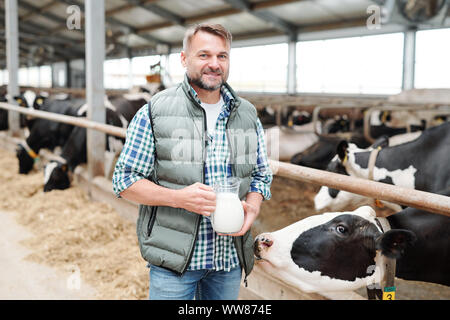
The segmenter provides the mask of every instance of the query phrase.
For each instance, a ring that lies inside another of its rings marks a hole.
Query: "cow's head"
[[[70,181],[67,164],[61,161],[52,160],[45,166],[44,171],[44,192],[47,192],[56,189],[62,190],[66,189],[70,187]]]
[[[327,171],[341,174],[354,176],[362,178],[367,178],[368,174],[367,161],[368,163],[369,152],[376,148],[388,146],[389,138],[386,136],[382,136],[373,143],[369,148],[365,149],[358,148],[355,144],[342,141],[337,145],[336,155],[327,166]],[[331,210],[335,210],[339,211],[347,209],[352,209],[373,203],[373,199],[348,192],[330,188],[323,185],[316,196],[315,195],[314,202],[316,211]],[[360,159],[356,160],[359,154],[365,154],[363,161],[365,161],[365,167],[361,167],[359,163]]]
[[[34,158],[33,158],[22,144],[18,144],[16,148],[16,155],[19,161],[19,173],[22,174],[28,174],[33,168],[34,162]]]
[[[407,230],[391,230],[384,233],[371,207],[365,206],[351,212],[332,212],[311,216],[275,232],[259,234],[256,238],[254,244],[254,252],[260,266],[267,272],[297,287],[306,292],[324,292],[354,290],[358,288],[380,282],[384,275],[384,256],[391,258],[399,258],[405,249],[415,241],[415,234]]]
[[[13,97],[16,102],[17,102],[19,106],[26,108],[35,109],[37,110],[41,108],[46,98],[41,95],[36,95],[34,91],[26,90],[23,94]],[[31,128],[35,120],[32,116],[20,115],[21,127],[27,126],[27,127]]]

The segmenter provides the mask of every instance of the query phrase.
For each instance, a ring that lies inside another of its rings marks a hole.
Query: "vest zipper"
[[[245,276],[243,281],[245,285],[245,287],[248,287],[247,277],[248,277],[244,251],[244,236],[240,236],[242,251],[242,261],[241,261]],[[234,109],[232,109],[229,117],[226,124],[226,134],[228,142],[230,149],[230,160],[234,158],[234,153],[230,139],[228,132],[228,124],[231,117],[231,113],[232,113]],[[232,175],[236,177],[236,170],[234,160],[231,164]],[[235,243],[237,242],[237,238],[234,242]]]
[[[202,111],[203,115],[203,119],[204,127],[202,139],[203,155],[202,179],[202,181],[203,185],[205,182],[205,178],[204,174],[206,165],[206,147],[207,139],[206,141],[207,133],[207,128],[206,113],[204,109],[194,100],[194,103],[198,105]],[[201,220],[201,216],[199,216],[197,220],[197,222],[195,232],[195,237],[192,249],[191,250],[187,262],[182,271],[181,274],[182,275],[185,273],[192,258],[193,254],[195,250],[195,245],[197,240],[198,232],[200,226]]]

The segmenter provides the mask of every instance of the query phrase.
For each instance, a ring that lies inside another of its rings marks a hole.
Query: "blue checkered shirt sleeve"
[[[148,177],[152,174],[155,158],[155,148],[152,129],[148,112],[148,107],[146,104],[137,112],[128,127],[127,131],[125,144],[119,157],[116,163],[112,179],[113,191],[120,198],[120,193],[137,181]]]
[[[273,175],[269,165],[266,147],[264,131],[261,123],[259,119],[257,121],[257,140],[258,144],[257,149],[257,161],[255,167],[252,172],[252,181],[250,187],[250,192],[257,192],[261,193],[265,200],[269,200],[271,197],[270,186],[273,179]]]

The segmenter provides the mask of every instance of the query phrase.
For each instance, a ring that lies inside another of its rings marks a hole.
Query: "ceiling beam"
[[[23,32],[34,35],[39,43],[43,43],[55,46],[57,50],[64,51],[74,54],[84,54],[84,50],[81,50],[75,46],[69,49],[66,48],[72,46],[77,42],[73,39],[62,36],[54,36],[50,37],[48,36],[51,30],[41,25],[28,21],[19,21],[19,34]],[[5,15],[3,11],[0,11],[0,19],[5,19]]]
[[[295,37],[297,34],[297,27],[294,25],[266,11],[255,11],[253,8],[251,3],[246,0],[223,0],[232,6],[232,7],[248,13],[260,19],[270,23],[276,28],[282,31],[287,34],[291,37]]]
[[[25,56],[29,59],[31,54],[33,55],[41,46],[42,48],[42,44],[38,44],[31,41],[27,39],[21,39],[21,43],[19,45],[19,52]],[[74,56],[68,56],[59,52],[56,50],[52,52],[52,56],[54,56],[54,59],[47,53],[45,57],[45,60],[50,61],[73,59],[78,58]],[[5,47],[1,45],[0,44],[0,49],[4,49]],[[6,41],[1,35],[0,39]]]
[[[357,18],[349,20],[329,23],[326,23],[310,25],[299,26],[298,29],[299,33],[315,32],[319,31],[323,31],[348,28],[361,27],[366,26],[367,20],[367,18],[363,17],[365,18]]]
[[[138,34],[137,29],[134,27],[126,23],[124,23],[112,17],[105,16],[105,20],[109,23],[126,29],[129,33],[131,33],[135,34],[144,39],[152,43],[157,44],[161,44],[165,45],[170,46],[170,43],[167,42],[150,35],[142,34]],[[84,5],[81,3],[77,1],[71,0],[59,0],[69,5],[75,5],[79,6],[80,9],[83,13],[85,10]]]
[[[186,26],[184,18],[177,15],[172,12],[167,10],[152,3],[147,2],[138,0],[125,0],[128,4],[133,4],[138,7],[146,10],[150,12],[166,19],[176,25],[185,26]]]
[[[39,13],[45,12],[46,11],[50,9],[56,5],[59,4],[59,0],[54,0],[41,7],[39,7],[37,11],[30,11],[27,13],[19,17],[20,20],[23,21],[30,19],[30,18]]]
[[[41,10],[44,8],[37,7],[21,0],[22,1],[18,1],[18,5],[24,9],[28,10],[30,14],[37,14],[44,17],[53,22],[56,22],[60,24],[66,24],[66,19],[52,13]]]
[[[276,6],[279,6],[291,3],[305,1],[307,0],[268,0],[268,1],[253,3],[250,4],[251,9],[253,10],[257,10],[264,9]]]
[[[238,14],[242,12],[242,10],[237,8],[232,7],[223,9],[209,13],[201,14],[187,18],[185,20],[185,25],[190,25],[201,22],[206,20]],[[296,2],[304,1],[306,0],[271,0],[262,2],[254,3],[249,3],[249,9],[253,12],[269,8]],[[142,33],[154,31],[163,28],[169,27],[174,25],[174,23],[170,21],[166,22],[155,24],[150,24],[136,29],[139,34]]]

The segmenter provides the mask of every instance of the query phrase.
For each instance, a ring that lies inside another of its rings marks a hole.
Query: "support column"
[[[295,35],[296,36],[291,36],[288,45],[288,60],[287,81],[287,93],[290,94],[295,94],[296,92],[297,81],[296,76],[296,52],[297,36]]]
[[[95,121],[101,123],[105,123],[106,117],[104,102],[105,92],[104,88],[103,67],[105,55],[105,17],[104,0],[86,0],[85,5],[86,55],[85,53],[86,69],[86,96],[88,107],[87,116],[89,120]],[[89,129],[87,131],[87,151],[88,171],[90,179],[100,175],[104,176],[104,158],[106,143],[105,133]]]
[[[66,79],[65,83],[65,87],[70,88],[72,87],[72,76],[71,69],[70,60],[66,60],[65,63],[65,75]]]
[[[416,30],[409,30],[404,33],[403,63],[403,69],[402,90],[409,90],[414,88],[415,72],[415,60],[416,38]]]
[[[131,49],[129,47],[127,50],[127,56],[129,64],[128,65],[128,87],[130,90],[133,86],[133,77],[132,62],[132,58],[133,58]]]
[[[5,14],[6,12],[5,27],[7,65],[9,81],[8,82],[8,102],[15,105],[17,104],[13,97],[19,95],[18,78],[19,57],[18,36],[18,11],[17,0],[6,0],[5,5]],[[8,111],[8,122],[10,135],[17,137],[20,137],[20,116],[18,112]]]

